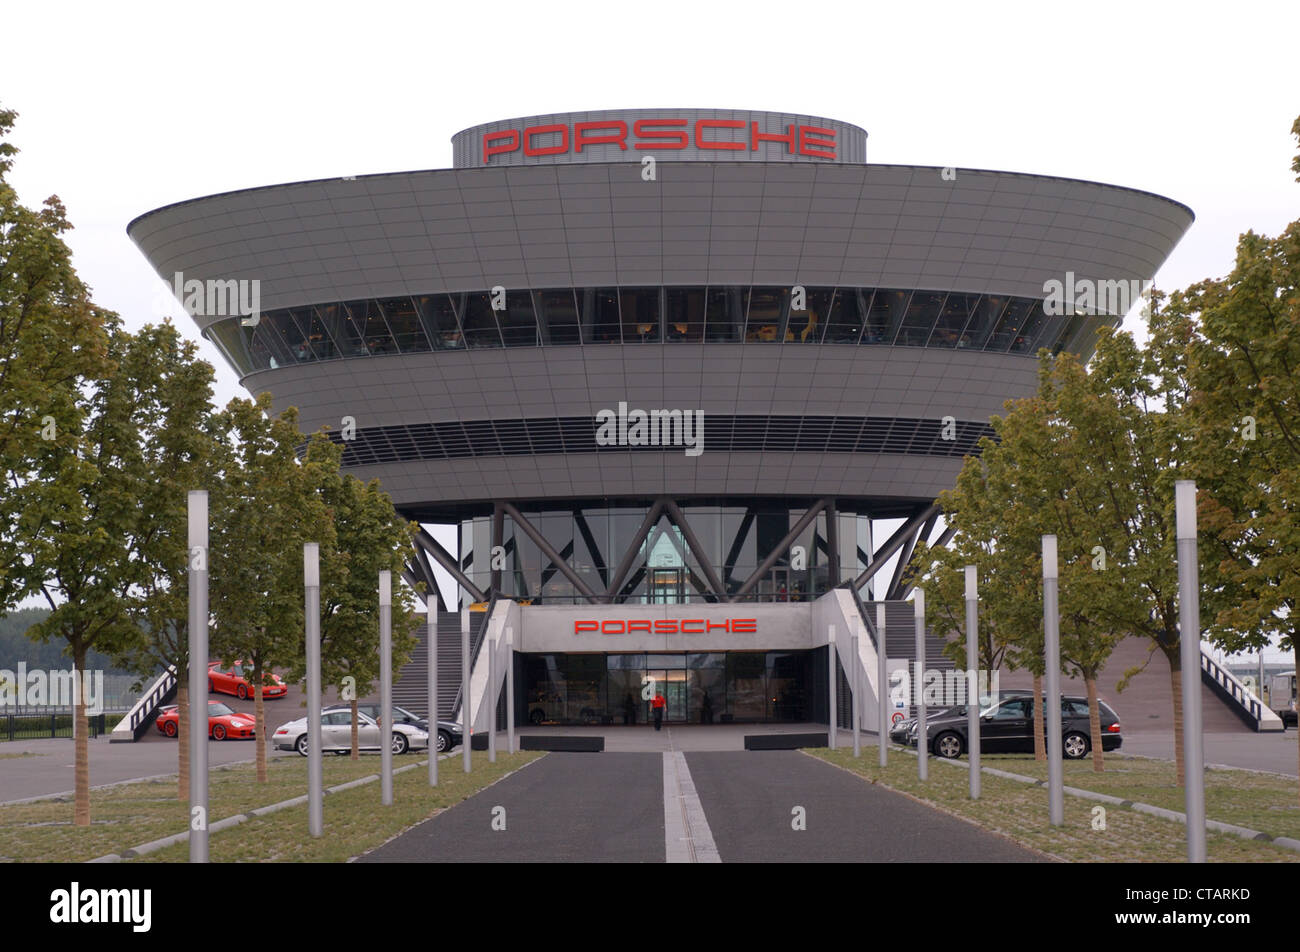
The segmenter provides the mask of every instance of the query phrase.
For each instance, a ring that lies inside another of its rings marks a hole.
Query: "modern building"
[[[423,524],[456,526],[457,552],[423,532],[407,579],[433,585],[435,563],[456,579],[459,603],[491,603],[483,638],[503,655],[507,628],[515,650],[519,720],[610,723],[645,719],[647,685],[667,696],[669,721],[826,720],[830,628],[841,672],[863,670],[873,694],[875,649],[860,601],[890,603],[902,658],[912,625],[901,567],[918,540],[943,540],[934,497],[949,486],[1004,401],[1034,392],[1038,350],[1092,352],[1098,327],[1120,321],[1135,289],[1151,279],[1194,219],[1189,208],[1158,195],[1118,186],[1009,172],[866,164],[867,133],[852,124],[811,116],[709,109],[640,109],[529,117],[477,125],[453,137],[453,168],[308,181],[215,195],[160,208],[133,221],[127,231],[160,275],[179,289],[195,279],[210,293],[190,312],[254,394],[269,390],[276,408],[298,407],[305,432],[329,426],[356,476],[380,479],[401,513]],[[448,604],[440,657],[450,686],[459,682],[457,604]],[[256,288],[260,316],[221,306],[221,290]],[[476,648],[473,717],[485,717],[488,671]]]

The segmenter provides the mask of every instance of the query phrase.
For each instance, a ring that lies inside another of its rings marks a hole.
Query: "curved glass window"
[[[969,349],[1033,356],[1041,347],[1053,351],[1090,342],[1085,316],[1048,316],[1040,299],[973,293],[887,288],[772,286],[713,286],[705,287],[599,287],[465,291],[304,305],[265,312],[253,327],[232,316],[203,330],[241,375],[306,362],[472,348],[531,347],[561,345],[702,343],[880,345]]]

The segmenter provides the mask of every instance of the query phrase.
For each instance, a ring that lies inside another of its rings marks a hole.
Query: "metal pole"
[[[914,669],[913,687],[917,708],[918,779],[924,782],[928,777],[928,744],[927,711],[922,687],[926,662],[924,590],[917,588],[914,595],[915,647],[916,659]]]
[[[852,690],[851,694],[852,706],[853,736],[853,754],[856,759],[861,756],[860,741],[860,704],[859,700],[861,676],[861,668],[859,651],[860,643],[859,635],[855,633],[851,639],[851,648],[853,660],[852,669],[853,674],[851,680]]]
[[[837,679],[835,632],[835,626],[830,624],[828,632],[828,744],[830,749],[835,750],[837,741],[836,732],[837,723],[836,697],[838,684]]]
[[[1264,694],[1264,674],[1265,670],[1263,654],[1263,646],[1261,646],[1259,651],[1258,666],[1258,677],[1256,694],[1262,705]]]
[[[383,805],[390,806],[393,802],[393,784],[392,739],[393,735],[392,692],[391,601],[391,571],[384,570],[379,572],[380,658],[381,698],[381,799]]]
[[[1197,539],[1196,487],[1193,480],[1176,481],[1176,524],[1180,603],[1180,636],[1184,756],[1185,768],[1185,805],[1187,821],[1187,848],[1189,863],[1206,863],[1204,776],[1204,749],[1202,728],[1198,550]]]
[[[496,763],[496,702],[497,698],[496,681],[496,642],[485,635],[483,648],[487,653],[487,671],[488,675],[486,697],[488,712],[488,763]]]
[[[978,648],[977,567],[968,564],[965,568],[966,624],[967,636],[967,683],[968,737],[969,795],[972,800],[979,800],[981,789],[981,771],[980,760],[981,748],[980,735],[978,679]]]
[[[304,543],[305,609],[308,719],[307,723],[309,834],[314,837],[323,836],[323,761],[321,721],[320,600],[319,543]]]
[[[190,749],[190,815],[189,862],[206,864],[209,860],[208,837],[208,771],[209,765],[207,703],[207,670],[209,631],[208,584],[208,492],[199,490],[188,492],[189,602],[189,647]]]
[[[471,773],[472,727],[470,713],[470,685],[471,669],[470,646],[470,620],[468,607],[462,607],[461,612],[462,681],[461,697],[463,768],[465,773]]]
[[[877,622],[876,626],[877,637],[878,749],[879,767],[884,768],[887,764],[887,753],[889,721],[889,684],[886,627],[886,612],[884,603],[878,603],[876,607]]]
[[[438,641],[437,594],[426,595],[427,629],[427,686],[429,737],[428,780],[430,786],[436,787],[438,783],[438,755],[437,748],[438,726]]]
[[[505,662],[506,666],[507,718],[507,729],[508,753],[512,754],[516,752],[515,739],[514,658],[513,629],[508,627],[506,631],[506,653]]]
[[[1047,736],[1049,803],[1049,820],[1052,826],[1063,826],[1063,777],[1060,679],[1059,610],[1059,574],[1056,535],[1043,535],[1042,542],[1044,593],[1044,615],[1046,684],[1044,694],[1045,720]]]

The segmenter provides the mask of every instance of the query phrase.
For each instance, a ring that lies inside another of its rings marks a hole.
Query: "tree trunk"
[[[359,760],[359,735],[358,712],[358,701],[354,696],[350,702],[351,712],[351,746],[350,759],[355,760]]]
[[[1044,720],[1043,693],[1043,676],[1036,674],[1033,681],[1034,702],[1033,711],[1034,753],[1036,761],[1047,761],[1045,745],[1046,730]]]
[[[1096,679],[1095,674],[1090,677],[1085,677],[1089,715],[1089,731],[1094,772],[1104,772],[1103,739],[1101,731]]]
[[[255,720],[256,742],[255,754],[256,762],[256,778],[258,783],[268,783],[266,743],[267,739],[264,700],[260,672],[254,685],[255,699]]]
[[[189,732],[190,706],[188,691],[188,674],[178,670],[177,710],[178,716],[178,801],[189,802],[189,781],[190,749]]]
[[[1184,761],[1181,670],[1181,659],[1176,646],[1173,654],[1165,653],[1170,665],[1170,681],[1173,698],[1174,736],[1175,744],[1176,785],[1182,788],[1185,784],[1185,765]]]
[[[74,665],[78,687],[75,693],[73,711],[74,761],[74,786],[75,790],[74,825],[85,827],[90,826],[90,808],[88,746],[88,723],[85,710],[86,650],[84,646],[74,646]]]

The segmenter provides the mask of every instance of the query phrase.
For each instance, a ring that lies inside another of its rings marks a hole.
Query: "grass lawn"
[[[1207,818],[1245,827],[1272,835],[1300,839],[1300,781],[1278,775],[1240,770],[1205,770],[1204,780]],[[1064,781],[1066,785],[1141,802],[1181,812],[1185,811],[1184,788],[1175,785],[1175,764],[1170,761],[1125,755],[1107,755],[1103,773],[1093,771],[1091,758],[1064,762]],[[984,765],[1047,781],[1047,765],[1030,757],[1011,755],[982,755]]]
[[[506,773],[538,757],[537,753],[499,754],[496,765],[487,764],[487,753],[474,753],[474,771],[466,778],[458,754],[440,763],[438,789],[427,787],[427,768],[422,766],[394,778],[394,805],[390,812],[381,808],[379,781],[324,798],[325,837],[309,843],[305,803],[209,836],[211,861],[260,860],[343,860],[378,845],[406,827],[470,795]],[[188,805],[176,800],[176,778],[91,790],[91,827],[73,826],[73,803],[48,800],[0,807],[0,862],[77,862],[124,850],[188,829]],[[208,814],[213,821],[305,794],[307,759],[299,757],[273,758],[268,767],[268,783],[257,784],[252,763],[211,769]],[[379,772],[379,756],[364,756],[355,762],[346,757],[324,757],[324,785],[328,787]],[[182,861],[188,859],[188,844],[182,844],[139,859]],[[394,768],[425,760],[423,753],[394,757]]]
[[[814,750],[807,753],[852,771],[873,782],[904,793],[1051,856],[1074,862],[1185,862],[1186,854],[1185,826],[1177,822],[1068,795],[1064,799],[1064,826],[1055,829],[1049,825],[1047,789],[984,774],[980,801],[969,800],[967,771],[930,760],[928,781],[918,781],[916,757],[892,747],[883,773],[877,765],[877,748],[864,746],[862,758],[855,760],[851,750]],[[1093,781],[1090,763],[1066,763],[1065,784],[1181,810],[1181,802],[1172,799],[1174,788],[1164,791],[1165,801],[1155,797],[1162,783],[1172,784],[1173,764],[1126,757],[1122,762],[1133,770],[1120,774],[1121,757],[1107,764],[1114,767],[1116,786],[1104,788]],[[1296,800],[1295,782],[1236,770],[1214,782],[1223,785],[1222,793],[1211,799],[1207,777],[1207,813],[1211,818],[1250,826],[1244,818],[1270,797],[1278,808],[1287,807]],[[1300,862],[1300,854],[1277,846],[1218,833],[1207,832],[1207,858],[1212,862]],[[982,764],[1022,775],[1046,778],[1046,764],[1013,755],[983,755]],[[1104,807],[1105,829],[1094,829],[1094,809]],[[1244,786],[1240,805],[1232,794],[1239,784],[1263,784],[1253,792]],[[1276,836],[1287,832],[1276,823],[1272,827],[1252,826]],[[1129,784],[1122,793],[1119,784]]]

